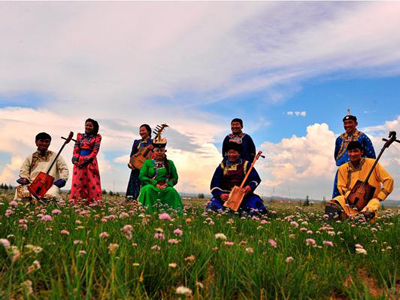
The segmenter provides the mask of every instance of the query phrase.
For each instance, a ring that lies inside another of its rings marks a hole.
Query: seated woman
[[[57,154],[49,150],[48,151],[51,141],[51,136],[44,132],[42,132],[36,135],[35,141],[37,148],[36,152],[26,158],[20,170],[20,178],[16,181],[21,185],[17,187],[14,200],[31,200],[32,198],[27,186],[33,181],[40,172],[46,173],[55,158]],[[60,188],[64,187],[69,176],[68,168],[63,158],[59,156],[48,174],[55,179],[52,187],[47,191],[43,198],[46,200],[61,200]]]
[[[148,211],[152,212],[154,204],[160,204],[168,206],[170,208],[180,210],[183,208],[183,204],[179,194],[174,188],[178,181],[178,175],[174,163],[166,158],[166,138],[157,140],[156,138],[153,142],[154,150],[154,159],[149,159],[145,161],[140,171],[139,177],[141,181],[142,187],[140,192],[139,201]]]
[[[85,121],[85,134],[78,133],[73,153],[72,162],[74,164],[71,189],[70,200],[76,203],[84,201],[88,204],[95,202],[100,202],[102,199],[100,176],[97,158],[102,137],[98,134],[99,128],[98,122],[90,118]]]
[[[211,192],[213,196],[207,205],[207,209],[217,211],[226,209],[224,206],[224,202],[228,200],[229,194],[234,186],[240,186],[245,177],[250,166],[249,162],[240,158],[240,154],[242,150],[242,145],[234,142],[229,142],[226,146],[228,159],[223,161],[217,168],[213,176],[211,183]],[[244,185],[244,189],[246,194],[239,208],[239,212],[245,212],[249,214],[260,213],[266,213],[267,209],[264,205],[262,199],[257,195],[253,193],[254,191],[261,181],[261,180],[257,172],[253,167]]]

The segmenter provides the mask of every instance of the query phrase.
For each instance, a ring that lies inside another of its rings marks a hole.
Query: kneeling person
[[[26,158],[20,170],[20,178],[16,181],[21,185],[17,187],[14,200],[33,199],[28,189],[28,185],[35,180],[36,176],[41,172],[46,173],[51,164],[54,160],[57,154],[49,150],[48,151],[51,141],[51,136],[44,132],[37,134],[35,140],[37,148],[36,152]],[[60,155],[48,174],[54,178],[54,182],[51,188],[46,193],[43,198],[47,200],[61,200],[60,188],[64,187],[69,176],[68,166]]]
[[[373,197],[363,209],[359,211],[349,205],[347,199],[357,181],[364,181],[371,169],[376,159],[362,157],[364,149],[360,142],[356,141],[352,141],[348,145],[347,149],[350,161],[339,167],[338,174],[338,182],[337,187],[340,193],[340,195],[336,197],[327,204],[325,208],[325,212],[332,219],[336,214],[342,219],[355,216],[362,213],[367,220],[375,219],[380,208],[380,202],[384,201],[389,194],[393,191],[394,184],[394,180],[382,166],[378,162],[374,169],[368,182],[371,186],[375,187],[375,191]]]
[[[231,141],[227,146],[227,160],[223,160],[214,173],[211,183],[211,192],[213,196],[207,206],[207,208],[216,211],[226,209],[223,205],[228,199],[230,191],[236,186],[240,186],[250,167],[251,163],[240,158],[240,154],[242,150],[242,145]],[[246,212],[250,214],[257,212],[263,213],[268,211],[267,210],[261,198],[257,195],[253,193],[257,186],[260,184],[261,180],[256,170],[253,167],[244,185],[245,195],[239,209],[240,212]]]
[[[153,211],[153,206],[156,204],[161,204],[166,205],[173,209],[181,210],[183,207],[182,201],[179,194],[174,188],[178,181],[178,173],[172,160],[168,160],[165,153],[166,140],[165,138],[160,141],[155,140],[153,143],[154,149],[154,159],[147,159],[141,168],[139,176],[142,186],[139,198],[139,202],[150,211]]]

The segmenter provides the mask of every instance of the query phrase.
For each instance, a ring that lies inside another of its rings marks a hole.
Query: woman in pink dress
[[[74,148],[72,162],[74,164],[73,171],[70,201],[74,201],[74,203],[81,202],[85,200],[88,204],[101,201],[102,197],[101,188],[100,177],[97,159],[97,155],[99,151],[102,136],[98,133],[99,127],[98,122],[92,119],[87,119],[85,123],[85,134],[78,133],[76,142]]]

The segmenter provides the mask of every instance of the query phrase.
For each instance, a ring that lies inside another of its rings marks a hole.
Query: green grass
[[[7,239],[14,248],[7,250],[0,244],[0,298],[65,299],[175,299],[186,297],[175,293],[179,285],[191,289],[192,295],[185,298],[204,299],[387,299],[399,297],[400,269],[400,241],[399,216],[396,209],[382,211],[376,224],[369,224],[356,220],[345,222],[327,222],[323,217],[323,206],[317,204],[307,207],[298,207],[290,203],[275,203],[269,204],[271,210],[278,211],[269,217],[258,218],[242,217],[230,214],[206,214],[204,208],[204,201],[197,200],[187,204],[184,214],[170,213],[172,220],[159,220],[158,213],[146,214],[136,207],[119,205],[121,199],[115,196],[100,207],[81,207],[49,205],[45,206],[26,205],[10,206],[12,195],[2,193],[0,197],[0,238]],[[132,225],[132,240],[128,239],[121,230],[124,225]],[[155,239],[156,228],[163,229],[165,240]],[[360,244],[367,251],[366,255],[356,253],[356,244]],[[40,254],[30,250],[25,245],[33,245],[42,247]],[[37,260],[41,265],[29,273],[28,269]],[[42,221],[40,214],[53,216],[51,221]],[[173,231],[178,228],[183,231],[183,237],[176,236]],[[317,246],[306,245],[306,239],[314,239]],[[228,239],[216,239],[216,233],[223,233]],[[109,248],[109,244],[119,244],[113,253]],[[168,244],[169,239],[179,239],[179,244]],[[13,263],[12,258],[18,249],[20,256]],[[98,237],[104,231],[110,236],[105,239]],[[52,213],[55,208],[62,211],[57,216]],[[324,245],[322,241],[331,241],[334,246]],[[27,230],[19,223],[26,219]],[[27,286],[28,282],[32,283],[32,293]],[[276,248],[271,245],[270,240],[277,242]],[[70,235],[62,234],[61,230],[67,230]],[[292,261],[286,263],[287,257],[293,257]],[[5,217],[7,210],[13,214]],[[115,215],[106,221],[104,217]],[[176,267],[169,267],[174,262]]]

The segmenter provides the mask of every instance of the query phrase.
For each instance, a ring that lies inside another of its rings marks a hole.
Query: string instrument
[[[33,181],[28,187],[29,192],[30,192],[33,197],[39,200],[44,196],[51,187],[53,185],[54,179],[49,173],[53,166],[56,162],[60,154],[64,148],[66,144],[67,144],[71,141],[73,136],[73,132],[70,132],[68,137],[66,138],[62,137],[65,141],[64,143],[51,164],[46,173],[42,172],[39,173]]]
[[[137,153],[133,154],[130,159],[130,162],[128,163],[128,167],[132,169],[135,169],[140,170],[146,160],[152,158],[153,151],[150,148],[150,146],[146,146],[148,147],[139,148]],[[167,124],[163,124],[161,125],[157,125],[153,132],[157,135],[156,139],[161,140],[161,134],[164,129],[169,126]]]
[[[148,147],[139,148],[137,153],[133,154],[130,159],[130,161],[128,165],[129,168],[134,169],[140,170],[146,160],[151,158],[152,156],[153,151],[147,146]]]
[[[259,151],[255,157],[249,169],[240,186],[241,187],[235,186],[234,186],[229,195],[228,199],[224,204],[224,206],[236,212],[239,208],[242,202],[245,195],[245,191],[244,191],[243,187],[248,177],[256,162],[262,155],[262,151]]]
[[[155,142],[160,142],[165,139],[161,139],[161,134],[164,130],[166,127],[170,127],[166,124],[160,124],[162,125],[157,125],[155,129],[153,131],[154,134],[156,134]]]
[[[382,139],[385,143],[373,165],[367,176],[365,180],[363,181],[358,180],[352,189],[349,195],[346,200],[346,201],[351,207],[360,211],[365,207],[372,198],[375,192],[375,187],[368,184],[368,181],[374,169],[382,155],[385,150],[395,141],[400,143],[400,141],[396,139],[396,132],[392,130],[389,134],[389,139]]]

